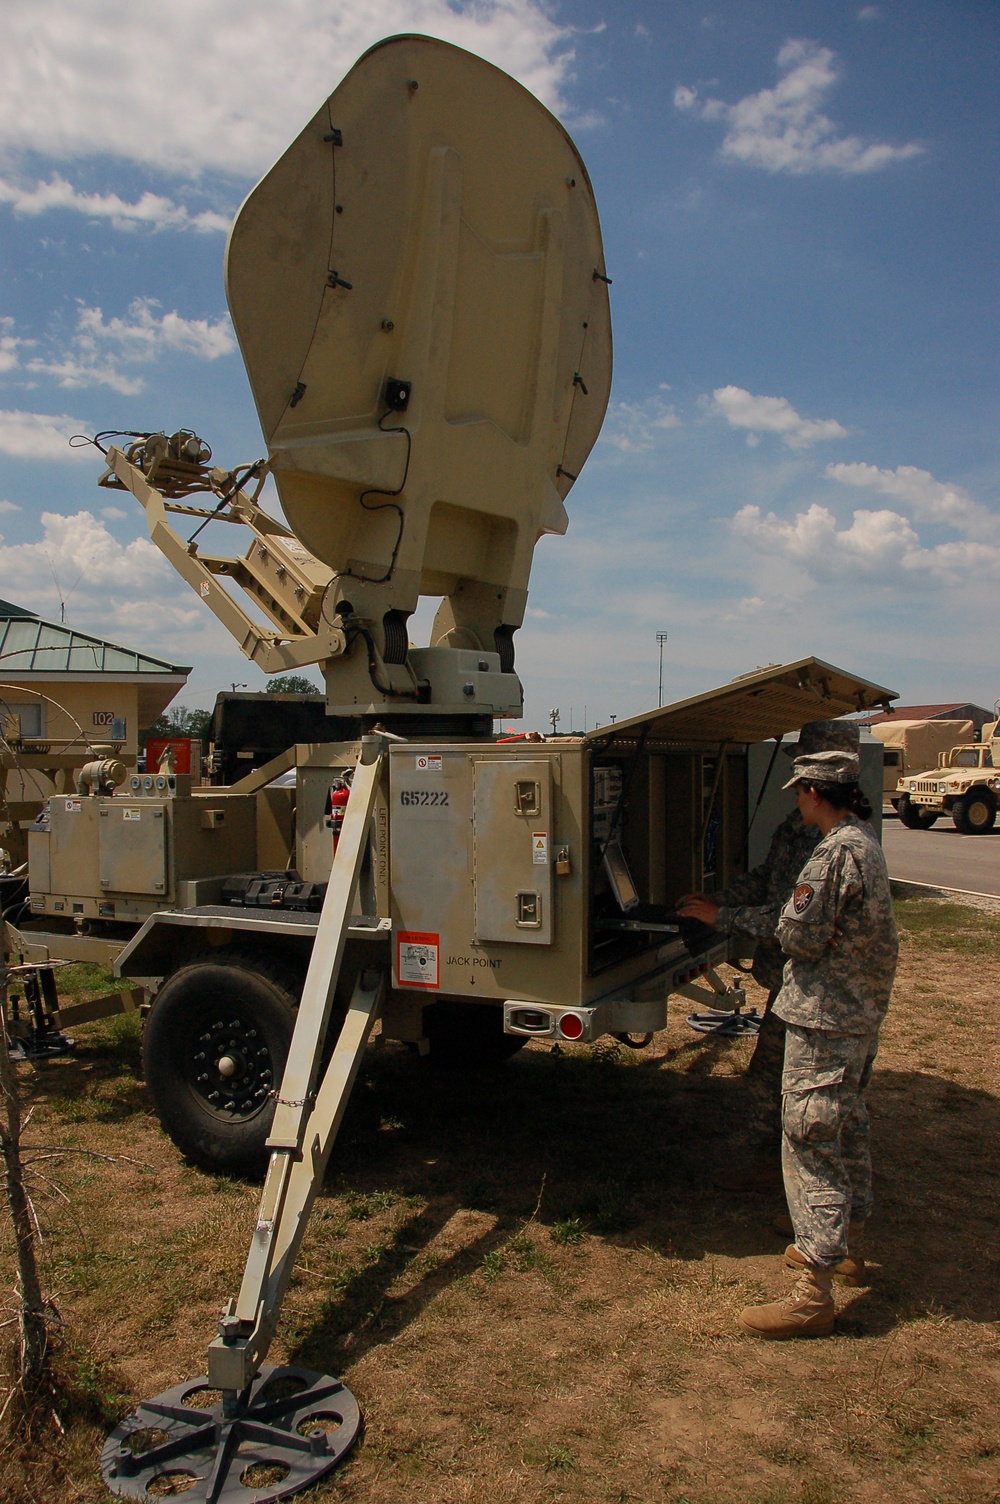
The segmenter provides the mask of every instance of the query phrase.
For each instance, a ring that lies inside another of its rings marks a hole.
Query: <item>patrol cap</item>
[[[857,753],[860,742],[859,729],[856,723],[844,720],[818,720],[805,723],[800,729],[797,743],[791,742],[783,746],[783,750],[788,757],[795,757],[833,750]]]
[[[787,789],[800,782],[815,784],[829,783],[840,784],[857,783],[860,767],[858,754],[841,750],[826,750],[796,757],[793,763],[793,775],[783,787]]]

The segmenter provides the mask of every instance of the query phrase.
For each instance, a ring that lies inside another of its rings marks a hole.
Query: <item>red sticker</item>
[[[810,903],[814,895],[815,889],[808,883],[801,883],[796,886],[793,895],[793,907],[797,914],[803,913]]]
[[[412,932],[398,931],[397,936],[397,985],[402,986],[421,987],[435,989],[439,986],[439,960],[440,940],[438,933]]]

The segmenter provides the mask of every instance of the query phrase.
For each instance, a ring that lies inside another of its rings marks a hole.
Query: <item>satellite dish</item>
[[[491,64],[447,43],[417,35],[384,40],[364,55],[242,206],[230,234],[226,263],[227,294],[286,519],[306,548],[334,571],[323,614],[344,600],[375,620],[409,615],[422,593],[446,597],[435,624],[434,642],[499,651],[503,668],[513,668],[512,634],[523,618],[532,554],[538,536],[568,527],[563,501],[597,438],[607,405],[612,361],[607,284],[596,204],[585,166],[565,130],[527,90]]]

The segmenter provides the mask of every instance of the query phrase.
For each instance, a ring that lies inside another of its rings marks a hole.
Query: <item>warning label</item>
[[[534,865],[548,865],[549,861],[548,836],[547,832],[532,832],[532,860]]]
[[[422,754],[415,757],[415,769],[419,772],[441,772],[443,767],[442,754]]]
[[[397,985],[436,988],[439,984],[439,964],[440,938],[438,933],[398,931],[397,936]]]

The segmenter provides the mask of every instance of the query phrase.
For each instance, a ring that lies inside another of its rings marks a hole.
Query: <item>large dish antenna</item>
[[[245,202],[233,224],[226,255],[227,293],[287,522],[306,548],[335,574],[323,607],[329,621],[342,601],[383,628],[381,646],[394,656],[391,623],[405,622],[421,595],[444,596],[432,642],[499,653],[502,670],[513,670],[512,635],[523,619],[533,548],[541,534],[566,531],[565,497],[597,438],[606,409],[611,377],[611,337],[606,275],[595,201],[585,166],[565,130],[529,92],[493,65],[442,41],[405,35],[381,43],[364,55]]]

